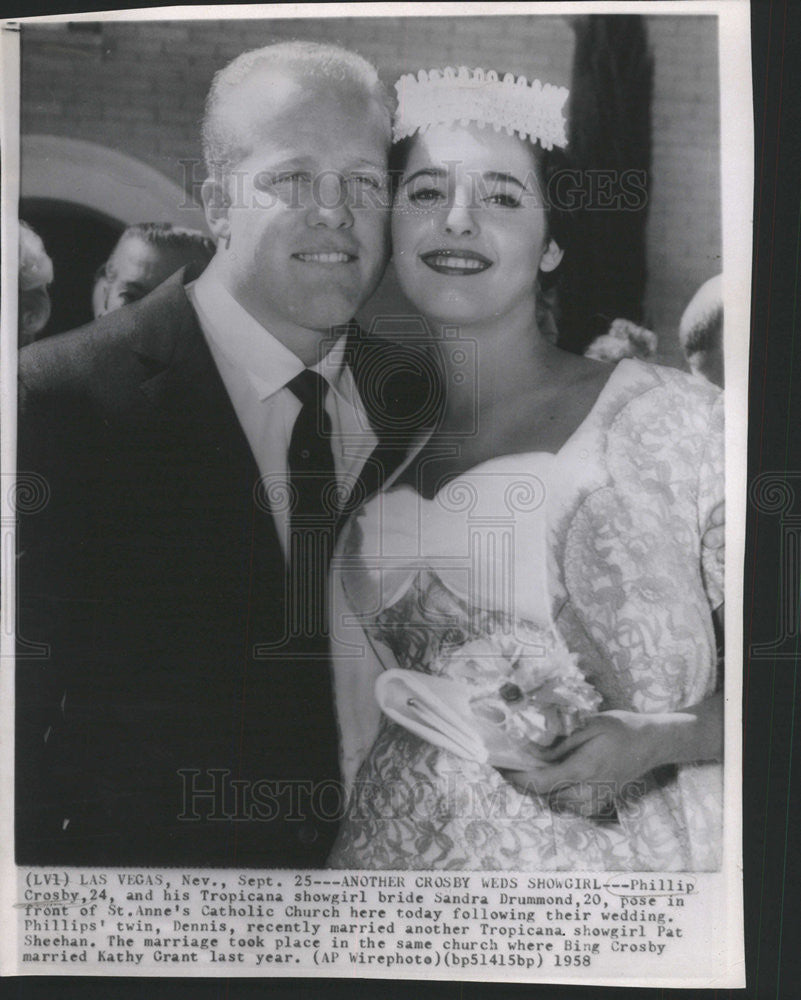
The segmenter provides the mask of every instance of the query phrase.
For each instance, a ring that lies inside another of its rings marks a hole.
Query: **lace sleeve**
[[[725,494],[724,459],[724,428],[723,397],[721,393],[712,405],[706,440],[699,471],[698,488],[698,510],[701,541],[701,570],[707,597],[713,611],[724,602],[723,530],[708,532],[713,523],[713,513],[723,505]]]

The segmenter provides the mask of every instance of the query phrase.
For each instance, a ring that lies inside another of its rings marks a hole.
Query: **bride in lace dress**
[[[537,277],[555,271],[562,258],[562,218],[547,202],[550,148],[563,143],[562,90],[461,72],[400,80],[395,159],[399,177],[393,212],[394,263],[401,285],[443,346],[445,396],[439,425],[390,487],[367,503],[344,530],[334,569],[335,688],[350,801],[329,864],[344,869],[473,869],[715,870],[720,866],[722,827],[722,699],[717,650],[722,609],[723,432],[721,395],[713,386],[680,372],[630,359],[611,366],[562,351],[540,332]],[[503,770],[435,746],[380,713],[373,682],[387,667],[441,675],[459,654],[477,669],[497,668],[500,694],[512,703],[520,693],[501,673],[531,639],[554,631],[599,696],[600,710],[520,770]]]

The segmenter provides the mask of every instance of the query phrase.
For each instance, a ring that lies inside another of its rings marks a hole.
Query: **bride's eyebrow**
[[[514,184],[523,190],[525,189],[525,184],[513,175],[505,172],[489,171],[482,175],[483,179],[490,181],[509,182]]]
[[[423,176],[429,177],[433,179],[442,179],[447,177],[447,173],[444,169],[435,167],[424,167],[403,179],[404,187],[417,178]]]

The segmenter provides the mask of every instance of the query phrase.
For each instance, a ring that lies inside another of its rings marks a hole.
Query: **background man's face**
[[[96,317],[118,309],[122,306],[142,298],[187,262],[178,254],[150,244],[134,235],[124,239],[112,254],[107,264],[104,301],[96,305]]]
[[[355,88],[343,85],[335,90],[285,75],[258,71],[237,90],[238,126],[252,134],[251,152],[235,167],[228,182],[230,245],[224,256],[228,287],[243,306],[274,333],[287,325],[321,331],[348,321],[376,287],[388,259],[388,203],[386,173],[389,138],[385,114],[376,102]]]

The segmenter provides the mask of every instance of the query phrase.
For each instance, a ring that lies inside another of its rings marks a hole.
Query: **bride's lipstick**
[[[492,261],[477,252],[469,250],[443,249],[437,249],[420,255],[420,258],[425,265],[438,273],[451,276],[467,276],[479,274],[492,266]]]

